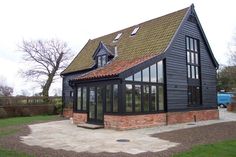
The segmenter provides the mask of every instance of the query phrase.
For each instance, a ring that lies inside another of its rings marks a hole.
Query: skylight
[[[116,41],[121,37],[122,33],[118,33],[114,40],[115,41]]]
[[[131,36],[137,35],[136,34],[139,29],[139,27],[138,27],[134,28],[134,29],[131,34]]]

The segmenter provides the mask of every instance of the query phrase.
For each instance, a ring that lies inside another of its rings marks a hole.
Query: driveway
[[[227,112],[226,109],[220,109],[220,120],[200,121],[202,122],[180,124],[164,126],[140,129],[124,131],[119,131],[104,129],[93,130],[81,128],[71,124],[69,120],[59,121],[30,125],[29,126],[31,133],[26,136],[22,136],[21,139],[22,143],[32,146],[38,146],[46,148],[50,148],[58,150],[61,149],[70,151],[81,152],[88,152],[92,153],[107,152],[113,153],[122,152],[132,154],[136,154],[146,152],[157,152],[166,150],[170,148],[178,146],[181,143],[175,142],[171,142],[165,139],[158,138],[158,136],[154,137],[151,135],[165,132],[182,129],[208,125],[218,123],[232,121],[236,121],[236,114]],[[118,142],[119,138],[120,139],[130,140],[127,142]]]

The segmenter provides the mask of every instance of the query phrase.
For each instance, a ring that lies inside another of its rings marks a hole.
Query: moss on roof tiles
[[[92,40],[89,40],[82,50],[80,52],[74,59],[71,63],[62,73],[63,74],[74,72],[91,68],[95,63],[92,57],[95,51],[98,46],[100,41],[104,42],[106,44],[113,46],[117,46],[118,54],[117,60],[130,60],[144,56],[149,55],[157,55],[163,53],[167,47],[178,28],[188,9],[186,8],[163,16],[131,27],[109,34]],[[131,37],[130,35],[133,30],[136,26],[140,27],[136,35]],[[119,32],[123,32],[119,40],[115,42],[113,42],[114,39]]]

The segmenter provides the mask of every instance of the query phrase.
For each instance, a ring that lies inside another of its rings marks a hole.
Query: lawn
[[[194,147],[189,151],[183,152],[173,156],[176,157],[235,157],[236,155],[236,140],[233,140],[229,141],[225,141],[213,144],[203,145],[196,146]]]
[[[0,148],[0,157],[33,157],[29,155],[24,153],[17,152],[12,150],[8,150]]]
[[[38,115],[40,116],[24,117],[17,117],[4,119],[0,119],[0,128],[11,126],[13,126],[27,124],[38,122],[50,121],[51,120],[56,120],[58,116],[56,115]]]
[[[0,119],[0,138],[2,138],[6,136],[12,135],[18,132],[19,131],[19,127],[16,127],[22,125],[26,125],[34,123],[51,121],[53,120],[57,120],[58,118],[58,116],[56,115],[39,115],[41,116],[23,117],[17,117],[4,119]],[[1,144],[0,147],[0,157],[30,157],[30,155],[23,153],[15,151],[2,148],[1,149]]]

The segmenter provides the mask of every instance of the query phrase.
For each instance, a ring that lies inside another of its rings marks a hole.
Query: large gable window
[[[201,96],[200,92],[201,90],[200,79],[199,72],[200,74],[199,52],[199,40],[195,39],[191,37],[186,37],[186,50],[187,64],[187,68],[188,86],[188,104],[189,106],[193,106],[200,105],[201,103]]]
[[[132,75],[127,77],[125,80],[125,112],[128,113],[134,113],[145,112],[143,113],[152,112],[156,112],[163,111],[165,110],[164,105],[164,65],[163,61],[160,61],[156,63],[143,69]]]
[[[187,64],[188,78],[191,79],[199,79],[199,55],[198,40],[196,39],[194,39],[190,37],[186,37],[187,51]]]

